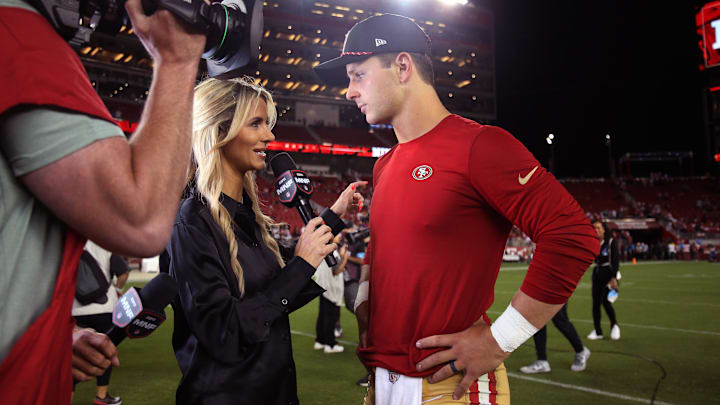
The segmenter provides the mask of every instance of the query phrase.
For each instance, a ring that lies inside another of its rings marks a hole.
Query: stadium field
[[[621,340],[588,341],[585,337],[592,328],[590,289],[590,270],[585,274],[569,305],[569,315],[592,354],[585,371],[578,373],[569,370],[573,357],[571,346],[551,324],[548,329],[548,356],[553,371],[548,374],[524,375],[517,369],[535,360],[532,338],[507,359],[513,404],[581,404],[585,405],[630,404],[650,404],[655,394],[654,404],[720,404],[720,265],[701,262],[643,262],[621,265],[622,278],[619,298],[615,306],[622,332]],[[318,304],[315,300],[291,316],[294,352],[298,375],[299,397],[303,405],[338,404],[360,404],[365,390],[354,384],[364,370],[353,352],[357,341],[355,320],[347,310],[342,311],[344,354],[324,354],[313,349],[315,319]],[[123,398],[123,404],[172,404],[180,374],[171,349],[172,311],[168,306],[168,320],[149,338],[125,341],[119,346],[121,366],[112,372],[110,392]],[[488,313],[497,318],[521,283],[527,266],[503,265],[496,287],[496,302]],[[78,385],[74,404],[90,404],[94,395],[94,381]],[[603,311],[603,329],[609,335],[608,319]]]

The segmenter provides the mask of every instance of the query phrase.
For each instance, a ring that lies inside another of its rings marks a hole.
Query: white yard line
[[[297,335],[314,338],[316,337],[316,335],[299,331],[294,330],[290,330],[292,334]],[[340,343],[347,345],[356,346],[359,344],[356,342],[352,342],[338,339],[337,342]]]
[[[514,378],[560,387],[594,394],[619,399],[647,404],[651,403],[650,399],[631,396],[582,386],[558,382],[524,375],[511,372],[507,372],[508,376]],[[660,405],[672,405],[671,403],[656,400],[653,404]]]
[[[634,298],[629,298],[623,297],[622,300],[624,302],[634,302],[656,304],[666,304],[676,306],[683,305],[698,306],[702,306],[720,308],[720,304],[703,303],[691,302],[685,302],[680,300],[676,301],[672,301],[654,300]],[[574,299],[585,299],[589,300],[593,298],[590,296],[576,294],[571,297]],[[508,294],[512,295],[516,293],[516,291],[502,290],[495,290],[495,293],[504,294]]]

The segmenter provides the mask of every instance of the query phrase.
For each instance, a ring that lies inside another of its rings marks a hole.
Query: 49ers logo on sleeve
[[[432,176],[433,172],[433,169],[428,165],[420,165],[413,170],[412,175],[413,178],[420,181],[425,180]]]

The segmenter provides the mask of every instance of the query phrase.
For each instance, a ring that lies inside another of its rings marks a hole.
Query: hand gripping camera
[[[207,63],[208,71],[211,77],[230,78],[239,75],[239,69],[257,60],[263,27],[262,0],[227,0],[209,5],[202,0],[141,0],[146,15],[150,15],[160,8],[165,9],[207,35],[207,40],[203,58]],[[31,0],[31,4],[41,12],[50,22],[58,33],[74,47],[89,41],[90,34],[96,30],[113,36],[118,33],[122,25],[130,25],[124,7],[125,0]]]

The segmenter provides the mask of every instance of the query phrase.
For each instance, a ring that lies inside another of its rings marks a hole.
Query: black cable
[[[647,361],[656,365],[660,370],[662,374],[658,380],[652,393],[650,400],[650,405],[654,405],[654,402],[661,383],[665,379],[667,375],[666,369],[664,367],[661,363],[653,359],[648,358],[637,354],[614,351],[609,351],[593,350],[592,353],[600,353],[621,355],[631,357],[638,358]],[[562,349],[555,349],[547,348],[548,351],[559,352],[564,352],[568,353],[572,351],[568,350]],[[531,343],[527,343],[528,346],[535,348],[535,345]],[[572,353],[576,353],[573,350]]]

